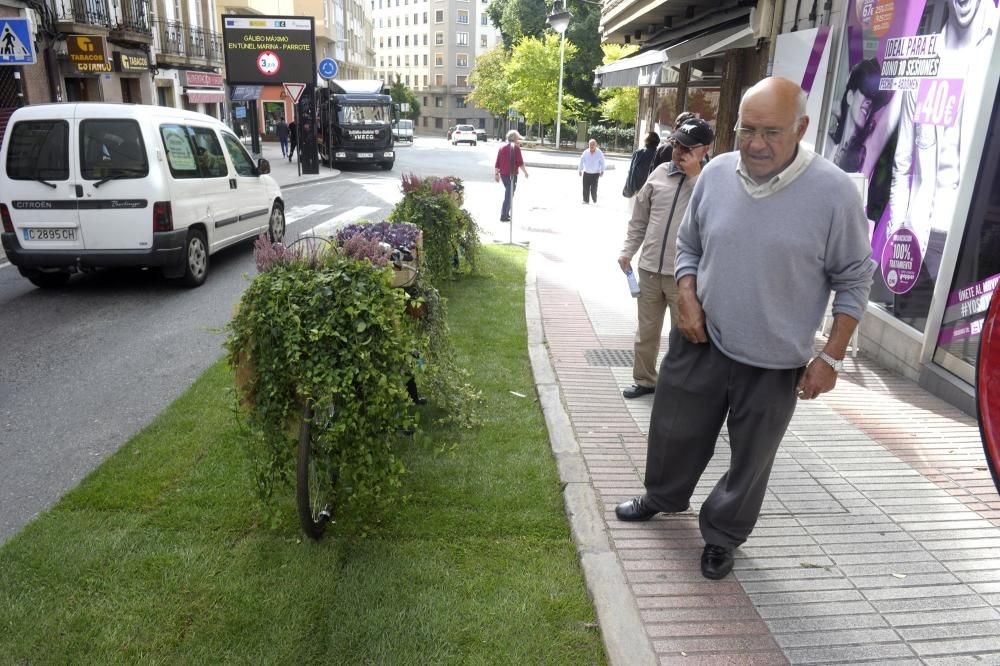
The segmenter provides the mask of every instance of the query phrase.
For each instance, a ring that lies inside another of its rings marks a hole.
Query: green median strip
[[[532,385],[524,319],[524,252],[518,248],[484,247],[481,275],[467,276],[445,288],[458,361],[484,395],[478,428],[428,426],[434,447],[412,444],[406,448],[405,501],[380,516],[380,524],[365,538],[334,525],[318,544],[302,537],[289,487],[277,529],[268,526],[256,503],[240,430],[230,409],[231,374],[220,360],[158,418],[56,505],[0,549],[0,663],[31,664],[65,663],[602,664],[606,661],[563,509],[559,481]]]

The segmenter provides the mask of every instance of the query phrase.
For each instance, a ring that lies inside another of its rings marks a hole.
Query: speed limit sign
[[[281,65],[279,57],[274,51],[267,50],[261,52],[257,57],[256,63],[259,71],[266,76],[274,76],[279,70]]]

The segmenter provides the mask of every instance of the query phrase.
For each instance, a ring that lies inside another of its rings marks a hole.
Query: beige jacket
[[[641,246],[642,250],[638,262],[638,267],[647,271],[669,275],[674,275],[677,233],[686,212],[697,177],[690,178],[670,161],[660,165],[650,174],[645,184],[633,199],[633,210],[621,256],[632,258]]]

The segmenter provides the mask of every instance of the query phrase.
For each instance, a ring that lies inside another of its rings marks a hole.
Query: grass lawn
[[[466,277],[448,288],[450,321],[460,362],[483,393],[482,426],[474,430],[430,429],[434,442],[456,444],[452,453],[436,454],[416,444],[407,448],[406,502],[381,517],[381,524],[365,539],[332,527],[323,541],[315,543],[301,537],[289,488],[281,527],[270,529],[257,511],[240,433],[227,404],[232,377],[222,361],[208,370],[187,393],[52,509],[0,548],[0,664],[94,663],[249,664],[604,664],[605,656],[564,513],[559,482],[534,390],[527,354],[523,302],[525,253],[520,249],[484,247],[482,276]]]

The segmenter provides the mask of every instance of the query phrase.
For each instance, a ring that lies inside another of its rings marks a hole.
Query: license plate
[[[29,228],[27,229],[22,229],[24,240],[29,241],[77,241],[77,228]]]
[[[358,157],[361,158],[371,158],[375,155],[372,153],[358,153]]]

